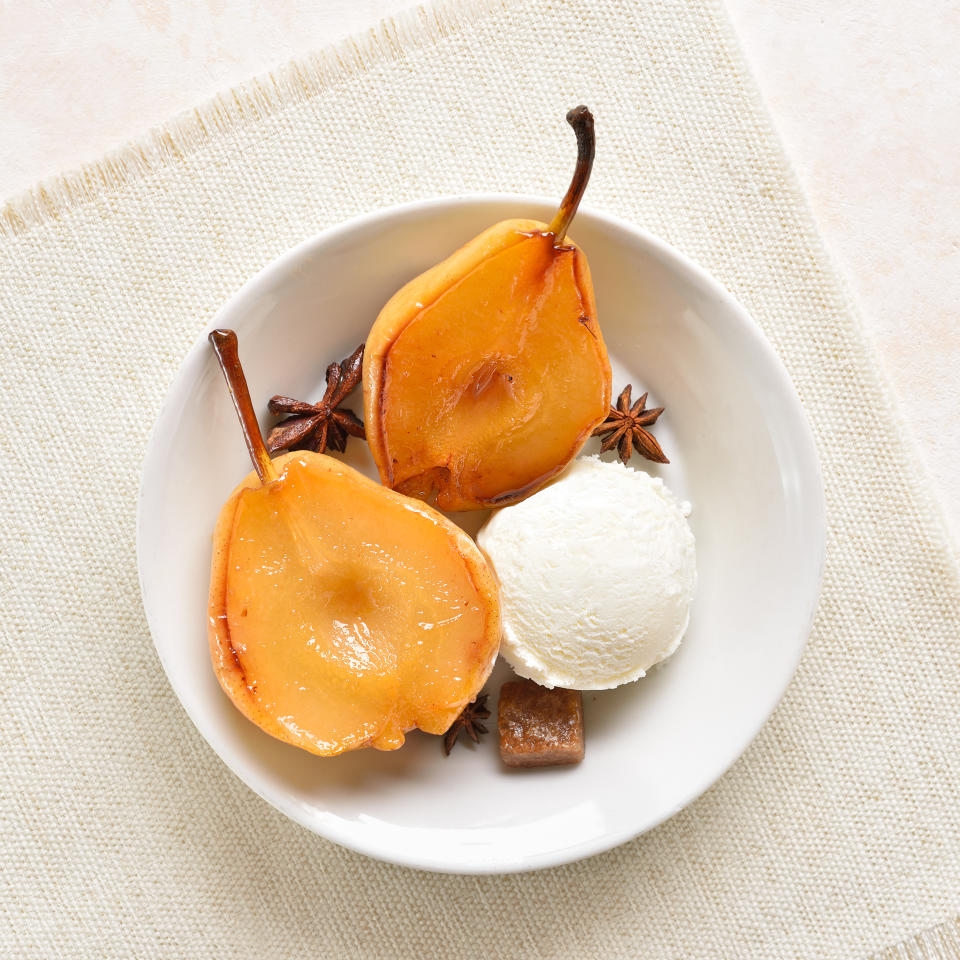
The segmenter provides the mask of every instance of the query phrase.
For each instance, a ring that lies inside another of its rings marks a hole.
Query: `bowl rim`
[[[437,196],[381,207],[329,226],[292,246],[252,275],[223,302],[181,362],[168,386],[144,450],[137,501],[136,524],[136,555],[141,598],[155,650],[174,693],[197,731],[229,770],[252,791],[291,820],[341,846],[377,860],[431,872],[464,875],[503,874],[538,871],[598,855],[650,831],[678,813],[713,786],[745,752],[775,710],[796,672],[817,612],[822,587],[826,548],[826,507],[820,458],[810,423],[786,367],[760,327],[720,281],[685,254],[652,233],[623,218],[584,203],[576,216],[596,221],[600,226],[630,232],[666,265],[695,286],[706,287],[724,306],[742,341],[763,357],[767,374],[774,375],[781,392],[781,409],[790,419],[792,447],[802,471],[801,493],[796,498],[804,503],[812,589],[805,619],[793,629],[798,638],[781,682],[770,688],[761,717],[725,760],[661,816],[640,825],[606,833],[602,837],[509,864],[448,863],[417,855],[411,847],[402,852],[380,849],[376,840],[368,841],[360,830],[343,828],[340,819],[327,819],[321,824],[296,805],[270,795],[263,781],[249,776],[221,750],[202,717],[187,706],[157,638],[159,632],[150,589],[144,574],[144,522],[147,491],[154,461],[162,462],[160,443],[161,426],[171,397],[183,386],[199,352],[205,350],[207,333],[221,324],[221,317],[234,313],[243,300],[265,286],[316,247],[325,245],[368,225],[424,211],[480,205],[494,207],[511,205],[527,208],[527,215],[557,206],[554,198],[537,195],[500,193],[465,193]]]

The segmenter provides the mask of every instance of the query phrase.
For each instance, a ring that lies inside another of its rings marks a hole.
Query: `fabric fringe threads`
[[[958,960],[960,956],[960,916],[930,929],[917,936],[874,955],[873,960]]]
[[[178,162],[214,137],[224,136],[239,126],[259,122],[277,112],[310,99],[334,84],[368,70],[381,61],[409,56],[412,52],[466,28],[485,16],[507,8],[510,0],[441,0],[433,4],[413,8],[383,20],[371,29],[254,78],[174,118],[140,138],[72,171],[45,180],[6,201],[0,209],[0,235],[14,236],[63,215],[67,211],[116,190],[167,165]]]

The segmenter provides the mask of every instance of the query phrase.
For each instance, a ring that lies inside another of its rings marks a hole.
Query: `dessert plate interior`
[[[166,398],[145,457],[138,513],[138,558],[145,608],[160,660],[179,699],[203,736],[229,767],[260,796],[309,830],[373,857],[430,870],[464,873],[517,872],[569,862],[610,848],[652,828],[696,798],[742,753],[778,702],[801,654],[816,605],[824,550],[824,510],[818,460],[809,427],[785,370],[756,325],[714,280],[667,245],[625,222],[583,208],[572,231],[591,263],[601,323],[613,363],[615,392],[627,382],[667,409],[656,428],[671,465],[640,464],[693,504],[692,524],[697,540],[699,581],[689,631],[678,653],[638,682],[611,692],[585,693],[586,759],[578,766],[514,772],[501,766],[493,733],[478,746],[460,744],[444,759],[438,738],[412,732],[402,750],[387,753],[367,750],[321,759],[274,740],[243,718],[220,690],[209,662],[205,621],[212,532],[220,506],[250,466],[232,406],[204,335],[187,356]],[[246,284],[210,324],[234,328],[262,427],[267,426],[266,400],[276,392],[312,400],[321,394],[325,365],[362,343],[380,308],[398,287],[500,218],[519,216],[551,218],[551,204],[532,198],[484,197],[434,200],[383,210],[326,231],[289,252]],[[346,460],[372,476],[376,473],[363,442],[350,441]],[[496,691],[511,671],[500,663],[487,687],[495,711]],[[474,533],[482,515],[457,516]],[[622,591],[643,590],[643,584],[623,582]]]

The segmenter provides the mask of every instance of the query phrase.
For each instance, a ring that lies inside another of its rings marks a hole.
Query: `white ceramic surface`
[[[628,380],[651,391],[651,404],[667,406],[657,434],[674,462],[658,471],[679,496],[692,500],[700,579],[688,636],[677,654],[643,680],[615,691],[585,694],[587,757],[579,766],[510,772],[499,763],[495,735],[443,757],[438,739],[414,732],[399,752],[360,751],[335,758],[318,758],[273,740],[242,717],[222,694],[209,665],[205,625],[211,533],[219,507],[250,466],[233,409],[204,336],[190,352],[166,399],[147,452],[139,507],[138,554],[145,606],[158,653],[174,689],[202,735],[240,778],[289,817],[332,840],[377,858],[432,870],[471,873],[519,871],[572,861],[617,845],[666,819],[706,789],[745,749],[776,704],[795,668],[809,629],[818,593],[824,545],[824,512],[818,463],[809,427],[783,367],[753,322],[716,282],[664,243],[621,221],[583,209],[573,233],[590,258],[600,319],[613,361],[615,390]],[[551,204],[528,198],[490,197],[436,200],[384,210],[334,228],[299,246],[252,279],[222,310],[211,325],[234,327],[257,410],[275,392],[310,398],[320,393],[324,366],[363,340],[379,308],[401,284],[499,218],[521,215],[550,217]],[[372,474],[372,463],[363,444],[351,442],[348,461]],[[486,687],[494,695],[509,671],[500,664]]]

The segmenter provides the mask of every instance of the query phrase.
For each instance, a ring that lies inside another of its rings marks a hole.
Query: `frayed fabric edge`
[[[308,100],[382,62],[396,60],[416,50],[430,46],[469,27],[485,17],[509,7],[509,0],[438,0],[385,19],[371,29],[299,58],[224,92],[99,158],[73,170],[37,183],[0,206],[0,236],[17,236],[62,217],[65,213],[122,188],[166,166],[178,162],[220,136]]]

